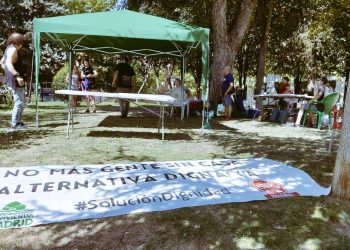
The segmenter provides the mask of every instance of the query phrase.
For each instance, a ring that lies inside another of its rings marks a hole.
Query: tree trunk
[[[350,58],[347,64],[347,67],[345,80],[344,93],[347,93],[347,90],[349,86],[350,80]],[[343,101],[344,105],[345,104],[347,96],[348,95],[344,94]]]
[[[266,0],[262,3],[258,2],[261,3],[261,7],[259,7],[258,12],[261,11],[262,31],[261,40],[262,42],[259,51],[257,66],[256,81],[256,89],[258,93],[260,93],[264,84],[264,82],[266,55],[268,44],[269,32],[271,23],[273,7],[273,0]],[[262,98],[258,98],[256,104],[258,109],[262,110],[263,101]]]
[[[227,21],[226,19],[227,11],[227,0],[217,0],[213,2],[212,13],[212,22],[213,30],[212,34],[213,38],[213,59],[211,67],[211,79],[209,87],[209,99],[210,107],[213,108],[217,105],[221,90],[220,89],[222,78],[222,69],[226,64],[229,50],[228,49]]]
[[[256,0],[242,0],[238,14],[229,32],[227,29],[227,22],[226,18],[227,12],[227,0],[213,0],[212,15],[212,22],[213,30],[212,34],[213,38],[213,61],[211,67],[211,79],[209,89],[209,100],[211,108],[215,108],[220,97],[220,88],[223,76],[222,73],[223,68],[227,65],[233,67],[239,48],[249,24],[250,18],[256,4]]]
[[[345,199],[350,199],[350,143],[350,88],[348,88],[346,95],[347,96],[344,111],[340,145],[338,151],[334,170],[333,175],[331,195],[338,198]]]
[[[294,93],[299,94],[301,94],[302,90],[302,85],[301,87],[302,79],[302,75],[296,75],[294,79]]]

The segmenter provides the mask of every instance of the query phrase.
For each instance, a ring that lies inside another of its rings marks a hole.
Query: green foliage
[[[7,88],[5,84],[0,83],[0,104],[5,104],[10,107],[12,107],[13,103],[13,98],[12,93],[8,87]]]
[[[350,13],[350,0],[315,1],[303,1],[293,0],[289,1],[275,0],[267,54],[266,63],[266,73],[297,76],[306,79],[307,75],[314,78],[324,75],[344,75],[345,71],[350,69],[350,37],[349,33]],[[256,71],[257,51],[261,43],[259,39],[260,31],[258,27],[260,23],[256,13],[248,32],[240,49],[236,66],[240,77],[245,74],[249,76],[254,75]]]
[[[25,0],[14,1],[10,0],[2,0],[0,3],[0,37],[2,40],[6,40],[9,34],[15,31],[25,35],[27,42],[26,48],[20,51],[26,50],[21,59],[26,62],[24,66],[31,70],[32,54],[32,41],[31,41],[33,25],[33,19],[35,18],[55,16],[65,14],[66,12],[64,8],[58,0],[53,0],[49,1],[39,0],[35,1]],[[65,53],[60,49],[58,49],[47,43],[43,43],[41,54],[42,58],[40,71],[41,77],[46,76],[46,78],[50,78],[62,64],[66,57]],[[2,46],[2,50],[4,50],[5,46]]]
[[[53,78],[52,84],[52,88],[56,90],[61,89],[66,89],[68,84],[66,80],[66,79],[68,72],[68,67],[69,69],[67,62],[55,75]]]
[[[60,2],[64,5],[70,14],[76,14],[90,12],[98,12],[110,10],[116,5],[117,1],[118,0],[87,0],[83,1],[79,0],[61,0]]]

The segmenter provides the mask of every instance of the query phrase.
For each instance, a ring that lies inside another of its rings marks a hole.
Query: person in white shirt
[[[6,42],[7,47],[4,53],[4,56],[1,60],[1,65],[5,72],[7,86],[12,90],[14,105],[12,115],[12,129],[24,129],[28,127],[23,123],[22,119],[23,115],[23,111],[25,107],[25,82],[23,78],[18,70],[18,52],[22,47],[24,43],[24,35],[17,33],[11,33]]]
[[[301,106],[298,113],[297,119],[295,123],[295,126],[300,126],[301,120],[303,116],[305,110],[309,108],[310,105],[312,105],[311,108],[312,110],[316,111],[317,109],[316,105],[310,103],[317,101],[322,101],[323,99],[326,95],[326,85],[328,82],[327,78],[326,77],[322,77],[320,82],[315,86],[314,87],[314,97],[309,103],[303,104]],[[310,117],[312,125],[315,125],[316,123],[316,119],[315,117],[311,115]],[[312,86],[310,85],[307,87],[309,88]]]

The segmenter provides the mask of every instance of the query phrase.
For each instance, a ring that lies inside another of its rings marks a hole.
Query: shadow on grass
[[[336,152],[328,153],[327,148],[328,144],[326,141],[310,140],[295,138],[291,138],[261,137],[252,133],[237,133],[237,136],[221,135],[210,135],[208,136],[211,141],[215,141],[220,146],[224,148],[226,152],[230,152],[231,155],[250,154],[256,157],[263,157],[282,162],[304,170],[321,185],[327,187],[331,184],[332,173],[334,168],[334,164],[336,156]]]
[[[142,132],[112,131],[92,131],[87,134],[88,137],[99,137],[120,138],[131,138],[150,139],[157,139],[161,140],[161,133]],[[180,140],[189,141],[193,139],[187,134],[181,133],[165,133],[164,138],[165,136],[165,140]]]
[[[49,127],[50,128],[55,128],[63,126],[67,126],[67,123],[49,123],[51,124],[40,125],[41,128]],[[74,122],[74,126],[75,125],[79,124],[79,122]]]
[[[19,148],[17,149],[29,147],[31,145],[38,145],[38,143],[36,142],[29,142],[28,144],[28,140],[39,139],[49,136],[51,136],[57,133],[56,131],[46,130],[24,130],[20,131],[16,131],[0,132],[0,150],[3,149]]]
[[[350,240],[349,233],[350,223],[349,216],[350,212],[349,201],[343,201],[322,197],[297,197],[299,198],[279,199],[262,201],[191,207],[161,212],[145,213],[125,215],[109,218],[56,223],[32,228],[31,231],[14,229],[0,231],[1,238],[0,249],[12,249],[14,239],[17,245],[25,249],[165,249],[287,249],[349,249]]]
[[[159,120],[157,117],[143,114],[139,117],[140,113],[133,113],[133,116],[129,116],[128,118],[122,118],[119,116],[111,116],[113,115],[108,116],[103,120],[99,123],[98,127],[129,127],[154,128],[158,128],[159,124]],[[190,117],[181,121],[179,117],[172,117],[174,118],[165,117],[165,122],[164,126],[168,129],[200,129],[202,125],[202,121],[201,117]],[[213,120],[210,124],[213,130],[225,130],[236,131],[236,129],[231,128],[224,125],[220,124],[218,120]]]

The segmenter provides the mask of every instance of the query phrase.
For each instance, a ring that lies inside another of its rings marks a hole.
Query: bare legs
[[[295,123],[296,126],[300,126],[301,120],[305,111],[305,108],[303,104],[299,110],[296,122]],[[313,113],[310,113],[310,116],[311,124],[314,125],[316,124],[316,118]]]
[[[231,105],[229,106],[225,106],[225,118],[229,119],[230,117],[231,119],[232,110],[232,106]]]
[[[118,99],[120,107],[121,113],[122,118],[126,118],[129,112],[129,110],[130,102],[122,99]]]
[[[86,96],[85,99],[87,108],[86,113],[89,113],[90,107],[90,102],[92,102],[93,108],[93,112],[96,112],[96,97],[94,96]],[[93,91],[92,89],[91,91]]]
[[[77,101],[78,97],[76,96],[72,96],[71,99],[71,107],[73,111],[76,111],[77,105]]]

